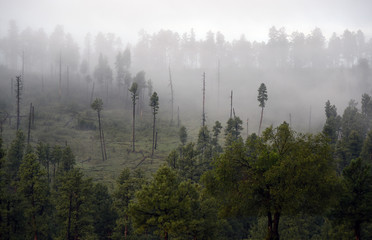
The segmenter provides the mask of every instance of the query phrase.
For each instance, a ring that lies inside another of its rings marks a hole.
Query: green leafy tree
[[[204,127],[201,127],[198,134],[198,138],[196,147],[200,154],[200,163],[203,164],[208,164],[210,161],[212,157],[212,152],[211,139],[210,132],[207,126],[202,126]]]
[[[61,165],[62,165],[60,169],[63,172],[67,172],[73,169],[75,164],[75,157],[73,153],[72,152],[71,148],[68,146],[67,146],[62,150],[61,161]]]
[[[6,233],[9,232],[9,231],[6,225],[7,204],[7,183],[8,181],[6,172],[5,159],[5,152],[2,146],[3,140],[2,142],[2,138],[0,135],[0,239],[6,239],[7,235]]]
[[[158,113],[159,105],[159,98],[156,92],[154,92],[151,97],[150,100],[150,106],[152,110],[153,118],[153,133],[152,146],[152,150],[151,155],[153,158],[154,153],[155,143],[155,132],[156,114]]]
[[[114,199],[114,207],[117,211],[118,217],[116,221],[116,227],[114,237],[118,239],[128,239],[128,236],[132,236],[135,234],[131,232],[131,223],[129,215],[129,206],[130,202],[134,199],[136,191],[140,189],[142,185],[145,181],[142,171],[138,170],[133,172],[129,168],[125,168],[121,173],[117,181],[116,187],[113,195]]]
[[[234,116],[234,118],[230,118],[227,123],[227,125],[225,129],[225,146],[230,146],[232,143],[233,142],[238,140],[242,137],[240,136],[242,129],[243,131],[242,124],[242,120],[238,117]]]
[[[132,151],[135,152],[135,109],[136,103],[138,99],[138,84],[135,82],[133,82],[131,88],[129,90],[131,93],[131,97],[133,109],[132,120]]]
[[[370,128],[372,119],[372,101],[371,96],[370,96],[366,93],[362,95],[361,106],[362,104],[361,109],[362,115],[364,116],[367,126],[367,128]]]
[[[191,206],[194,201],[198,199],[198,193],[195,186],[189,182],[181,182],[181,180],[174,171],[167,167],[160,167],[156,173],[152,182],[147,185],[143,185],[141,190],[136,193],[136,201],[133,201],[130,206],[130,213],[135,227],[138,232],[145,232],[155,228],[154,233],[162,237],[167,240],[172,233],[176,235],[186,229],[191,213]]]
[[[369,131],[364,141],[361,153],[361,157],[364,161],[365,163],[372,164],[372,131]]]
[[[23,158],[24,153],[25,149],[25,137],[22,131],[18,130],[20,131],[17,131],[16,137],[12,142],[7,155],[8,170],[11,178],[12,179],[16,178],[18,171],[20,165]]]
[[[181,144],[183,147],[186,144],[188,135],[187,134],[187,130],[185,126],[181,126],[179,130],[179,136]]]
[[[62,158],[62,152],[63,152],[61,147],[57,145],[55,145],[52,150],[51,153],[51,163],[53,166],[53,181],[55,180],[56,176],[56,171],[59,166],[60,163]]]
[[[98,183],[93,185],[92,194],[92,214],[94,231],[98,239],[102,240],[111,239],[114,230],[116,217],[116,213],[113,209],[113,200],[111,196],[108,191],[108,189],[104,184]]]
[[[50,210],[48,181],[46,172],[41,167],[37,160],[37,156],[32,153],[26,155],[20,167],[19,174],[18,190],[22,197],[25,210],[24,214],[27,222],[26,229],[26,234],[27,238],[40,239],[46,239],[50,233],[48,231],[49,218],[48,209]]]
[[[211,143],[214,149],[213,148],[213,152],[218,154],[218,153],[222,152],[222,148],[219,143],[219,136],[221,132],[222,126],[220,122],[218,121],[216,121],[214,127],[213,125],[212,134],[212,138]]]
[[[36,153],[38,157],[39,162],[46,170],[47,174],[48,182],[50,182],[50,171],[49,171],[51,159],[51,155],[50,148],[49,144],[45,144],[41,142],[40,141],[36,147]]]
[[[292,216],[301,212],[312,214],[320,213],[333,201],[333,194],[336,184],[336,174],[332,167],[332,155],[326,139],[320,135],[315,136],[309,135],[297,135],[289,129],[288,124],[284,123],[275,129],[271,127],[264,131],[262,138],[250,138],[246,145],[241,141],[236,141],[217,159],[214,170],[206,174],[203,181],[209,192],[213,194],[223,203],[222,214],[227,216],[241,214],[248,216],[267,216],[267,232],[266,239],[279,239],[279,225],[280,217],[284,215]]]
[[[348,107],[344,111],[341,122],[342,137],[336,147],[336,154],[338,162],[338,170],[342,173],[343,168],[349,165],[351,160],[359,157],[362,149],[364,136],[366,135],[366,125],[362,114],[358,111],[357,104],[354,100],[351,100]]]
[[[361,239],[362,226],[365,226],[365,224],[372,221],[372,207],[371,203],[372,199],[372,177],[370,169],[370,165],[365,165],[360,158],[358,158],[350,162],[349,166],[345,167],[343,171],[343,177],[342,181],[343,189],[339,197],[339,201],[331,213],[332,218],[336,224],[345,224],[347,228],[353,231],[355,239]]]
[[[335,144],[337,141],[341,123],[341,117],[337,115],[337,110],[335,106],[336,105],[331,105],[330,101],[328,99],[325,106],[326,122],[323,128],[323,133],[330,138],[332,144]]]
[[[259,127],[258,134],[259,136],[261,132],[261,128],[263,116],[263,111],[265,107],[266,103],[267,99],[268,101],[267,89],[265,84],[263,83],[262,82],[258,90],[258,95],[257,99],[259,103],[259,107],[261,107],[261,114]]]
[[[91,210],[92,206],[92,182],[83,178],[82,172],[78,169],[72,169],[58,177],[58,186],[54,196],[56,209],[59,221],[58,223],[59,229],[58,238],[65,239],[71,240],[76,239],[88,239],[94,236],[94,230]]]

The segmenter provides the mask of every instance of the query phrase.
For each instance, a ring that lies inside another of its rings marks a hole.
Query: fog
[[[305,132],[321,131],[324,121],[324,104],[328,100],[337,107],[339,115],[352,98],[359,102],[363,93],[371,94],[372,34],[372,1],[289,1],[195,1],[121,1],[117,0],[101,1],[52,1],[0,0],[0,53],[2,101],[9,95],[10,79],[23,71],[26,87],[35,84],[35,89],[43,87],[56,91],[58,84],[60,67],[62,76],[64,92],[76,93],[88,103],[93,81],[96,85],[95,96],[102,97],[111,108],[117,107],[126,95],[126,90],[138,72],[145,71],[142,81],[151,80],[154,90],[159,93],[162,119],[170,118],[170,104],[169,71],[171,73],[175,94],[174,113],[179,106],[181,120],[192,132],[196,132],[202,117],[202,74],[206,73],[206,110],[207,122],[210,126],[217,120],[226,123],[230,113],[230,94],[233,90],[233,106],[235,114],[241,118],[245,128],[248,118],[249,132],[257,132],[260,114],[257,98],[257,89],[262,82],[266,84],[269,98],[264,112],[263,126],[276,125],[284,121],[290,122],[294,130]],[[124,60],[122,78],[118,72],[118,53],[126,53],[130,60]]]

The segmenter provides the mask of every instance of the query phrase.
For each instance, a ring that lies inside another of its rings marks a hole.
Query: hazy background
[[[125,94],[127,87],[117,81],[115,62],[118,53],[123,51],[128,46],[131,53],[131,64],[128,70],[133,78],[138,71],[144,70],[146,74],[144,81],[152,80],[154,89],[159,93],[161,101],[161,111],[166,112],[160,118],[169,118],[170,96],[168,66],[172,65],[172,74],[175,93],[175,111],[180,106],[182,119],[187,126],[198,129],[201,122],[202,74],[206,71],[206,110],[208,124],[212,125],[215,120],[226,123],[230,110],[229,91],[234,90],[234,108],[245,124],[249,117],[250,132],[257,131],[260,113],[257,100],[257,90],[261,82],[266,83],[269,97],[265,111],[263,127],[288,121],[291,113],[292,126],[299,131],[320,131],[324,123],[324,104],[328,99],[338,107],[338,113],[342,114],[350,99],[360,102],[361,93],[371,93],[372,33],[372,0],[340,0],[318,1],[290,0],[277,1],[259,0],[203,0],[173,1],[81,0],[0,0],[0,62],[10,73],[1,74],[3,85],[9,88],[9,79],[19,73],[22,65],[22,52],[25,52],[25,78],[41,86],[41,82],[53,89],[57,87],[60,52],[62,52],[63,84],[67,86],[66,79],[82,88],[88,97],[93,81],[100,86],[97,96],[103,95],[103,81],[94,77],[101,53],[107,61],[111,72],[109,79],[103,80],[110,84],[111,94]],[[217,86],[218,60],[221,60],[220,77],[220,92]],[[9,20],[14,20],[17,26],[10,31]],[[88,66],[88,70],[82,71],[84,60]],[[93,79],[89,82],[84,80],[88,74]],[[19,33],[18,43],[12,40],[12,36],[17,38]],[[296,65],[297,56],[302,63]],[[274,34],[269,38],[270,31]],[[364,65],[359,62],[364,59]]]
[[[21,30],[28,26],[35,28],[44,28],[46,32],[51,32],[58,23],[62,25],[81,41],[84,35],[88,32],[95,33],[100,31],[105,32],[113,32],[120,36],[124,42],[136,42],[138,32],[142,29],[151,33],[164,29],[180,32],[185,32],[193,28],[196,33],[197,38],[204,38],[205,33],[210,30],[223,32],[228,40],[238,37],[244,33],[248,40],[267,40],[267,30],[274,25],[278,27],[284,26],[289,33],[296,30],[307,33],[316,27],[321,28],[325,36],[329,37],[334,32],[341,32],[346,29],[354,30],[362,29],[368,38],[372,35],[372,1],[366,0],[236,0],[190,0],[186,1],[174,0],[88,0],[0,0],[0,34],[6,33],[8,21],[12,19],[16,20]]]

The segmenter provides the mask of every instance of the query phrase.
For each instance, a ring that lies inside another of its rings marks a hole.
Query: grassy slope
[[[178,145],[178,128],[175,126],[170,126],[168,114],[161,110],[157,116],[158,147],[154,155],[153,161],[151,161],[152,131],[152,117],[149,107],[145,106],[143,114],[138,113],[136,119],[136,152],[132,152],[132,117],[130,108],[125,109],[122,107],[108,107],[103,109],[102,116],[103,128],[105,137],[108,161],[102,163],[98,128],[89,130],[84,130],[78,129],[78,119],[93,123],[96,126],[98,126],[97,116],[87,103],[77,104],[78,101],[72,99],[59,102],[52,94],[41,94],[37,97],[26,97],[23,101],[23,115],[27,115],[28,109],[26,103],[33,102],[35,109],[35,126],[31,132],[31,143],[34,147],[39,141],[50,143],[52,145],[56,144],[63,145],[68,144],[72,149],[76,157],[77,166],[81,168],[86,175],[97,181],[103,182],[109,186],[112,190],[116,179],[124,167],[134,168],[139,167],[143,168],[147,174],[154,172],[159,166],[165,163],[165,159],[170,151]],[[11,125],[7,123],[3,126],[4,130],[3,135],[5,146],[8,146],[15,135],[15,119],[13,119]],[[21,128],[27,137],[27,129],[28,119],[23,118],[21,122]]]

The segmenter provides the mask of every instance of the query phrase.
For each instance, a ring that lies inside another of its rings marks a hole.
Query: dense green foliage
[[[40,141],[34,145],[30,144],[26,147],[23,131],[17,131],[11,144],[5,150],[0,139],[0,239],[227,239],[368,239],[372,237],[371,225],[372,177],[371,167],[372,145],[371,117],[372,107],[369,95],[363,94],[361,111],[355,101],[351,101],[342,116],[338,115],[336,107],[327,101],[325,105],[326,120],[322,133],[314,134],[296,133],[286,122],[276,127],[270,126],[259,136],[254,133],[243,139],[242,134],[242,120],[236,116],[229,118],[224,128],[218,120],[211,129],[207,125],[200,128],[195,142],[188,142],[188,131],[183,125],[174,135],[179,137],[178,147],[170,151],[164,162],[169,166],[160,166],[151,177],[139,168],[134,169],[124,168],[110,190],[103,182],[96,183],[85,176],[70,146],[62,146]],[[154,121],[158,110],[159,98],[154,92],[149,99]],[[151,131],[151,123],[146,127]],[[224,139],[220,138],[224,129]]]

